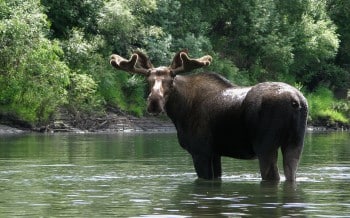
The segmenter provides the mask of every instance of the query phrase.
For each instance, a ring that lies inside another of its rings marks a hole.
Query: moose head
[[[195,59],[188,57],[188,50],[182,50],[175,55],[172,62],[170,66],[166,67],[163,66],[159,67],[154,67],[146,55],[139,51],[134,52],[129,60],[127,60],[120,56],[115,54],[111,56],[110,64],[116,68],[133,74],[140,74],[146,77],[150,88],[149,93],[147,100],[147,111],[152,114],[156,115],[164,111],[165,104],[171,91],[173,86],[173,82],[176,75],[181,73],[188,72],[197,68],[207,66],[212,62],[212,57],[208,55]]]

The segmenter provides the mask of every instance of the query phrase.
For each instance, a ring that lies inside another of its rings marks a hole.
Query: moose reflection
[[[303,147],[304,136],[308,109],[306,99],[298,90],[284,83],[274,82],[264,82],[251,87],[242,87],[234,85],[220,75],[213,73],[206,73],[186,75],[179,74],[209,65],[213,59],[209,55],[196,59],[189,58],[187,50],[183,50],[177,53],[169,67],[153,67],[146,55],[138,51],[133,54],[128,61],[118,55],[112,54],[110,64],[120,70],[143,75],[147,78],[151,90],[147,100],[147,111],[152,114],[158,114],[164,111],[171,119],[175,125],[180,145],[191,154],[196,172],[199,178],[212,179],[221,177],[222,172],[221,165],[221,157],[226,156],[241,159],[253,159],[258,158],[262,180],[279,180],[280,178],[277,166],[278,149],[281,148],[283,157],[283,166],[286,179],[293,182],[296,178],[296,172]]]

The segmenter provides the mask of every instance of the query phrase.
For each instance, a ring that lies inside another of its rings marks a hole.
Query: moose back
[[[145,54],[137,51],[127,60],[115,54],[111,56],[110,64],[120,70],[143,75],[148,81],[150,89],[147,101],[147,111],[154,115],[165,111],[176,127],[178,139],[181,146],[191,154],[196,172],[199,178],[210,179],[220,178],[222,173],[221,164],[221,157],[226,156],[241,159],[253,159],[258,158],[262,180],[273,180],[278,181],[280,178],[277,166],[278,148],[282,149],[284,173],[287,181],[295,181],[297,168],[302,151],[308,110],[306,99],[298,90],[284,83],[274,82],[264,82],[251,87],[241,87],[234,85],[220,75],[212,73],[206,73],[186,75],[179,74],[209,65],[213,59],[209,55],[196,59],[189,58],[187,50],[183,50],[177,53],[169,67],[154,67]]]

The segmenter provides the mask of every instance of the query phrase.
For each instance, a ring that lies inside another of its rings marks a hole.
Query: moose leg
[[[222,175],[221,160],[221,156],[217,156],[219,155],[215,156],[212,159],[212,163],[214,175],[214,178],[220,178]]]
[[[277,150],[272,152],[258,155],[260,170],[262,179],[264,180],[273,181],[279,181],[280,179],[279,173],[277,165],[277,160],[278,152]]]
[[[221,177],[221,160],[220,156],[209,156],[193,154],[192,156],[194,165],[197,175],[199,178],[208,179],[212,179]]]
[[[303,144],[301,143],[297,144],[291,144],[284,146],[282,146],[281,151],[282,149],[283,161],[284,173],[287,181],[295,181],[296,179],[296,172],[298,167],[299,159],[301,155]]]

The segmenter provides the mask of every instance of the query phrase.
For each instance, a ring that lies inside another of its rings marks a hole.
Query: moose
[[[164,111],[175,125],[179,144],[192,155],[195,170],[199,178],[208,179],[216,179],[222,177],[221,158],[223,156],[241,159],[258,159],[262,180],[279,181],[280,177],[277,165],[278,149],[281,148],[283,159],[284,174],[287,181],[296,181],[296,173],[303,147],[308,108],[306,99],[297,89],[287,84],[279,82],[265,82],[249,87],[241,87],[233,84],[223,77],[215,73],[201,73],[182,75],[180,74],[209,65],[212,61],[212,57],[208,55],[196,59],[188,57],[188,50],[182,50],[174,56],[170,67],[154,67],[146,55],[139,51],[135,51],[129,60],[115,54],[111,55],[110,64],[120,70],[145,76],[148,82],[150,93],[147,99],[147,112],[156,115]]]

